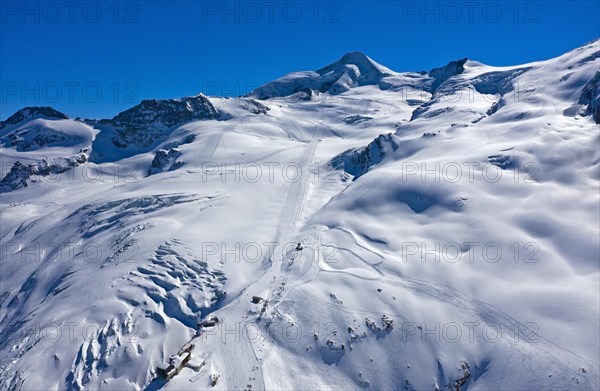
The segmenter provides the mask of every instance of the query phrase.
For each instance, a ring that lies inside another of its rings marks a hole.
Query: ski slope
[[[111,120],[73,120],[50,108],[24,109],[0,124],[0,154],[3,170],[0,186],[0,389],[15,390],[269,390],[282,389],[524,390],[592,390],[600,388],[600,239],[600,129],[597,119],[600,95],[600,40],[596,40],[554,59],[509,67],[493,67],[466,58],[427,72],[396,72],[355,51],[318,70],[288,74],[240,98],[203,97],[145,101]],[[157,367],[191,344],[192,362],[168,381],[157,376]],[[199,328],[197,323],[216,318],[218,324]]]

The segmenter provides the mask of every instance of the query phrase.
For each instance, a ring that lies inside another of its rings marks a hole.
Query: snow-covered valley
[[[291,73],[239,98],[197,96],[164,100],[147,100],[109,120],[74,120],[51,108],[25,108],[0,123],[0,243],[0,389],[5,390],[289,390],[293,389],[452,390],[598,390],[600,382],[600,39],[553,59],[510,67],[493,67],[465,58],[427,72],[395,72],[354,51],[320,70]],[[189,358],[168,381],[157,369],[180,351]]]

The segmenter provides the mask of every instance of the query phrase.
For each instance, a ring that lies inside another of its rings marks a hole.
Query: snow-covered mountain
[[[426,72],[394,72],[356,51],[317,71],[291,73],[239,98],[197,96],[178,99],[144,101],[109,120],[74,120],[51,108],[24,108],[0,124],[0,153],[3,171],[0,182],[0,390],[392,389],[397,390],[594,390],[600,388],[600,191],[600,39],[553,59],[511,67],[493,67],[466,58]]]

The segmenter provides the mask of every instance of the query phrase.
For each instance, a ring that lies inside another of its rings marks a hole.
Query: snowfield
[[[197,96],[178,99],[147,100],[109,120],[73,120],[51,108],[25,108],[0,124],[1,179],[0,184],[0,390],[322,390],[600,390],[600,39],[553,59],[511,67],[494,67],[464,58],[427,72],[394,72],[356,51],[317,71],[291,73],[239,98]],[[171,363],[175,369],[167,376],[157,368]]]

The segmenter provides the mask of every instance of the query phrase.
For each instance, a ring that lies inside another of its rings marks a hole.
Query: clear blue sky
[[[213,95],[238,95],[248,93],[253,87],[292,71],[317,69],[336,60],[348,51],[359,50],[395,71],[420,71],[443,65],[453,59],[467,57],[492,65],[510,65],[554,57],[600,36],[600,1],[582,1],[306,1],[116,1],[42,2],[1,0],[0,5],[0,119],[6,118],[21,107],[33,105],[50,105],[72,117],[108,118],[146,98],[168,98],[192,95],[202,92]]]

